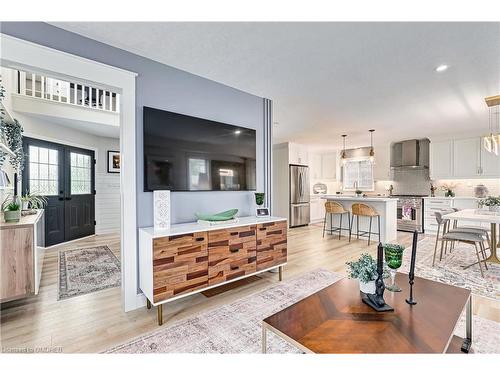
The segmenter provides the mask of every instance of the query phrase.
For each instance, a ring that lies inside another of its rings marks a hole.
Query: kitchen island
[[[326,194],[320,196],[328,201],[335,201],[341,204],[347,211],[351,211],[351,206],[355,203],[363,203],[372,207],[380,216],[380,242],[391,242],[396,241],[397,235],[397,198],[386,197],[382,196],[365,197],[361,197],[342,195],[330,195]],[[359,217],[359,226],[360,232],[369,230],[369,217]],[[333,227],[339,227],[340,221],[340,215],[333,215]],[[352,231],[352,237],[355,238],[357,230],[357,221],[354,217]],[[373,220],[372,227],[372,232],[378,232],[378,227],[377,220]],[[347,215],[343,215],[342,228],[348,228],[347,219]],[[330,215],[326,216],[326,229],[330,228]],[[378,236],[372,234],[371,238],[374,242],[378,241]],[[347,235],[349,231],[343,230],[342,235]]]

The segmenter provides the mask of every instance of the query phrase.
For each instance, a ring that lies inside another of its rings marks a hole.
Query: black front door
[[[90,235],[95,234],[95,209],[94,205],[95,199],[95,164],[93,151],[25,137],[23,143],[26,158],[25,169],[23,173],[23,191],[47,196],[48,203],[45,209],[45,246],[49,246]]]

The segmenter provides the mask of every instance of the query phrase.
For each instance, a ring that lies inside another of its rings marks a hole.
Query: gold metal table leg
[[[279,281],[282,281],[283,273],[283,266],[280,266],[279,269]]]
[[[149,300],[148,298],[147,301],[147,309],[151,309],[152,306],[150,301]]]
[[[157,306],[157,313],[158,325],[160,325],[160,327],[163,323],[163,304],[162,306],[161,304]]]
[[[486,260],[487,262],[500,264],[500,260],[498,259],[497,252],[497,233],[496,229],[497,225],[496,223],[491,223],[490,249],[491,253],[491,254]]]

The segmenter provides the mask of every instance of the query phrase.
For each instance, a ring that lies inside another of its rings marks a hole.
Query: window
[[[343,168],[343,184],[344,190],[354,190],[358,189],[364,191],[374,191],[373,168],[373,164],[367,159],[348,159]]]
[[[58,183],[59,178],[58,177],[58,151],[56,150],[42,147],[30,146],[29,147],[29,188],[31,193],[43,195],[57,195],[59,190]]]
[[[71,152],[70,155],[71,181],[71,195],[86,194],[91,194],[91,157],[88,155]]]

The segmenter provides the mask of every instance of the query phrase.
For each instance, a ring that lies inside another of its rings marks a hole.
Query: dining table
[[[490,239],[490,247],[491,255],[484,261],[491,263],[500,263],[500,259],[498,258],[497,249],[500,245],[497,242],[497,227],[500,223],[500,212],[481,209],[464,209],[456,212],[443,215],[443,218],[459,222],[464,221],[482,223],[489,223],[491,228]]]

